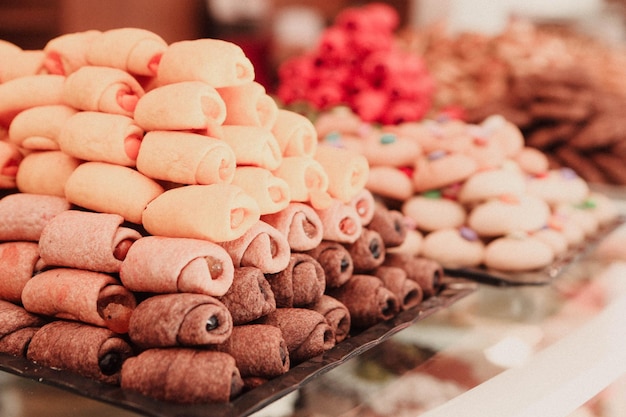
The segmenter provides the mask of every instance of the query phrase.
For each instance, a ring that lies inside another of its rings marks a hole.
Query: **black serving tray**
[[[116,386],[106,385],[73,373],[40,366],[24,358],[0,353],[0,370],[49,385],[58,387],[82,396],[100,401],[147,416],[160,417],[239,417],[248,416],[290,393],[319,376],[381,343],[396,333],[437,312],[448,307],[476,290],[477,283],[465,279],[445,276],[437,294],[425,300],[418,306],[400,313],[388,321],[382,322],[349,337],[321,355],[291,368],[287,373],[240,395],[228,403],[212,404],[182,405],[158,401]]]

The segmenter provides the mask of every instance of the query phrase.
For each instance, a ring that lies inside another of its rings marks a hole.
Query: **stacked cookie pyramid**
[[[167,43],[154,32],[133,28],[67,34],[51,40],[42,51],[26,51],[5,42],[0,44],[0,134],[1,184],[4,192],[0,202],[0,350],[44,366],[76,373],[161,400],[182,403],[224,402],[289,370],[293,366],[324,352],[351,334],[416,305],[437,292],[442,274],[440,264],[429,259],[386,253],[404,242],[406,230],[401,213],[377,204],[365,186],[370,171],[365,156],[319,142],[313,122],[294,112],[281,109],[254,78],[254,68],[238,45],[212,38]]]

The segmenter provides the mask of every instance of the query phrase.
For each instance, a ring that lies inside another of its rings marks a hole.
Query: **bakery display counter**
[[[478,284],[477,289],[450,304],[386,337],[359,353],[302,381],[295,390],[276,395],[268,405],[263,404],[245,413],[256,416],[397,416],[401,415],[454,416],[614,416],[624,405],[626,378],[626,333],[622,319],[626,314],[626,262],[602,259],[595,253],[579,261],[548,285],[500,286]],[[7,416],[24,417],[45,414],[49,416],[128,416],[141,415],[125,407],[90,398],[31,377],[18,376],[9,372],[0,374],[0,413]]]

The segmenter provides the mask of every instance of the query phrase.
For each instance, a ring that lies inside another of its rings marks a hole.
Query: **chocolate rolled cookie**
[[[311,206],[305,203],[291,201],[286,208],[275,213],[267,214],[261,216],[261,220],[274,227],[285,235],[290,246],[293,251],[305,251],[313,249],[321,243],[323,236],[323,226],[318,214]]]
[[[347,307],[337,299],[328,295],[324,294],[317,302],[309,307],[311,309],[323,315],[333,330],[335,337],[335,342],[338,343],[342,341],[349,336],[351,325],[350,313]]]
[[[33,336],[27,350],[27,359],[43,366],[72,372],[107,384],[118,385],[120,381],[120,371],[125,360],[133,355],[132,347],[123,339],[108,329],[83,323],[61,320],[55,320],[41,327]]]
[[[62,212],[70,209],[70,203],[63,197],[25,193],[16,193],[7,195],[0,200],[0,217],[3,221],[0,224],[0,240],[13,240],[38,241],[42,231],[45,226],[53,217]]]
[[[44,271],[36,275],[25,283],[22,293],[22,302],[25,309],[30,312],[52,317],[73,320],[108,328],[117,333],[127,333],[131,314],[136,305],[135,295],[117,281],[112,275],[97,272],[70,268],[56,268]]]
[[[36,242],[20,241],[6,242],[0,244],[0,299],[20,304],[22,291],[26,283],[31,277],[42,269],[46,265],[40,260],[38,244]]]
[[[243,383],[233,357],[223,352],[185,348],[172,348],[162,349],[156,348],[147,350],[125,361],[121,373],[121,388],[136,391],[148,397],[163,401],[185,404],[204,403],[224,403],[235,397],[240,393]]]
[[[399,267],[407,273],[407,278],[417,282],[422,289],[424,294],[424,299],[436,294],[441,285],[444,274],[442,266],[436,261],[430,259],[412,255],[407,253],[388,253],[383,264],[386,266],[392,266]]]
[[[323,268],[325,276],[327,288],[339,287],[348,280],[352,276],[354,269],[354,263],[348,250],[340,243],[333,241],[322,241],[316,248],[305,252],[317,260]]]
[[[293,252],[290,257],[289,263],[286,268],[279,272],[274,274],[266,274],[266,278],[270,285],[276,301],[277,308],[288,307],[303,307],[317,302],[324,293],[326,285],[324,271],[321,265],[311,256],[307,254]]]
[[[233,327],[231,336],[222,344],[215,346],[215,349],[229,354],[233,356],[242,378],[257,377],[270,379],[285,373],[289,370],[290,366],[289,352],[281,331],[278,327],[264,324],[248,324]]]
[[[276,309],[276,301],[270,285],[262,271],[255,267],[240,267],[234,269],[234,277],[232,285],[224,295],[218,298],[227,308],[230,311],[234,325],[239,325],[248,323],[268,314]]]
[[[26,351],[29,343],[35,333],[46,321],[40,316],[30,313],[20,306],[11,302],[0,300],[0,317],[3,317],[0,321],[0,352],[10,354],[16,356],[26,356]]]
[[[349,253],[354,265],[354,273],[366,273],[373,270],[384,262],[386,250],[382,237],[378,232],[365,227],[358,238],[354,243],[345,245]]]
[[[388,289],[384,287],[382,280],[377,277],[372,275],[354,274],[347,282],[340,287],[328,291],[328,295],[334,297],[346,306],[350,313],[352,327],[361,329],[369,327],[375,324],[391,318],[399,312],[400,308],[400,302],[395,294]]]
[[[217,298],[203,294],[177,293],[157,295],[148,298],[138,304],[130,318],[128,333],[132,342],[142,349],[162,347],[189,346],[206,346],[222,343],[230,336],[233,325],[232,318],[226,307]]]
[[[335,345],[335,338],[332,329],[326,321],[323,315],[313,310],[306,308],[278,308],[273,312],[262,318],[258,322],[262,324],[267,324],[278,327],[281,331],[289,352],[290,360],[292,366],[319,355],[331,348]]]
[[[400,306],[401,310],[409,309],[419,304],[423,299],[424,295],[422,289],[416,281],[408,279],[405,271],[399,267],[385,266],[380,266],[373,271],[374,275],[381,279],[383,285],[395,294],[398,298],[400,302]]]
[[[42,231],[39,242],[39,248],[42,260],[48,265],[61,266],[111,273],[119,272],[122,263],[130,247],[141,235],[137,230],[122,226],[124,219],[121,215],[73,210],[68,210],[54,217]]]
[[[404,216],[401,211],[388,209],[383,204],[377,204],[370,222],[367,227],[379,233],[383,241],[385,248],[388,248],[400,246],[405,240],[407,232],[407,226],[404,220]]]

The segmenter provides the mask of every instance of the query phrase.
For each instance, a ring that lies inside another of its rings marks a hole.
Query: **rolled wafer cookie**
[[[350,333],[351,323],[350,313],[347,307],[337,299],[326,294],[324,294],[317,302],[309,307],[311,309],[323,315],[328,323],[331,327],[335,336],[335,342],[339,343],[348,337]]]
[[[27,76],[42,74],[46,73],[43,63],[45,55],[43,51],[38,49],[28,50],[19,49],[13,53],[1,57],[3,64],[0,68],[0,83]]]
[[[19,304],[21,304],[21,297],[22,291],[26,283],[34,275],[40,271],[45,265],[40,259],[38,246],[37,242],[22,241],[0,242],[0,299]]]
[[[223,343],[214,347],[216,350],[228,353],[235,359],[236,365],[243,378],[258,377],[270,379],[286,373],[290,367],[290,360],[288,348],[281,331],[278,327],[265,324],[248,324],[233,327],[231,336]]]
[[[11,189],[16,187],[16,177],[19,171],[18,169],[23,159],[23,155],[22,154],[17,146],[7,141],[0,140],[0,189]]]
[[[130,318],[128,334],[132,342],[141,349],[182,346],[197,347],[203,347],[223,343],[231,334],[233,326],[232,317],[224,304],[214,297],[203,294],[181,293],[153,295],[138,304]]]
[[[142,236],[137,230],[122,226],[124,221],[122,216],[115,214],[83,211],[77,210],[68,210],[57,215],[44,227],[39,240],[39,249],[41,258],[49,266],[62,266],[102,272],[114,273],[119,272],[122,263],[131,245]]]
[[[202,239],[218,242],[232,241],[241,237],[260,219],[260,210],[256,201],[239,187],[231,184],[218,183],[207,185],[191,185],[167,190],[149,203],[143,213],[143,224],[147,231],[154,235]]]
[[[27,154],[21,162],[16,177],[16,184],[18,189],[23,193],[29,193],[65,197],[65,186],[67,181],[71,175],[78,167],[82,161],[59,150],[53,150],[49,151],[40,151]]]
[[[234,276],[232,284],[226,293],[222,296],[217,298],[230,310],[234,326],[246,324],[268,314],[276,309],[276,301],[270,285],[262,271],[258,268],[254,267],[239,267],[234,269]]]
[[[343,243],[354,243],[359,237],[363,229],[360,218],[354,206],[344,203],[336,199],[333,199],[330,206],[325,209],[318,209],[316,210],[322,222],[323,228],[323,236],[324,240],[331,240]]]
[[[147,76],[156,76],[161,56],[167,46],[166,41],[155,33],[145,29],[130,27],[125,27],[106,30],[90,42],[87,49],[86,60],[91,65],[113,67],[135,74]]]
[[[287,181],[290,189],[291,200],[298,202],[308,202],[315,208],[326,209],[332,204],[332,198],[328,192],[329,182],[329,178],[321,164],[312,157],[302,156],[296,156],[294,157],[283,157],[279,167],[273,171],[273,174]]]
[[[56,196],[25,193],[15,193],[4,196],[0,201],[0,218],[4,220],[0,224],[0,240],[7,241],[9,240],[38,241],[45,225],[54,217],[60,213],[70,209],[71,205],[66,199]]]
[[[104,162],[84,162],[74,170],[65,183],[65,195],[68,201],[79,206],[95,211],[122,215],[127,221],[138,224],[142,223],[143,215],[147,205],[164,192],[163,187],[154,180],[131,168]]]
[[[115,114],[96,111],[80,111],[70,117],[65,123],[58,137],[58,145],[62,151],[76,158],[86,161],[93,161],[106,162],[118,165],[134,167],[144,133],[142,129],[136,124],[132,118],[121,114]]]
[[[285,180],[275,176],[268,169],[252,166],[238,166],[234,172],[232,183],[242,188],[248,194],[254,198],[259,206],[261,215],[265,215],[279,212],[286,208],[291,202],[289,186]]]
[[[352,198],[349,204],[353,206],[361,219],[362,226],[367,226],[372,220],[374,216],[375,212],[377,208],[376,202],[374,196],[372,192],[366,188],[363,188]]]
[[[0,352],[11,355],[25,357],[28,346],[33,336],[46,322],[42,317],[28,312],[23,307],[8,301],[0,300],[0,316],[3,318],[0,322]]]
[[[372,273],[380,279],[385,287],[395,294],[400,302],[400,310],[406,310],[416,306],[423,300],[424,294],[422,289],[416,281],[408,279],[406,272],[402,268],[389,266],[379,266]]]
[[[9,140],[22,148],[30,150],[59,150],[58,138],[61,130],[68,119],[78,111],[68,105],[55,105],[39,106],[28,109],[21,112],[13,119],[9,128]]]
[[[45,105],[54,105],[63,104],[63,93],[65,77],[60,75],[44,74],[40,75],[33,75],[20,77],[0,84],[0,125],[4,124],[8,127],[9,122],[20,112],[29,108]]]
[[[71,268],[53,268],[41,272],[26,282],[22,292],[22,301],[24,308],[30,312],[56,318],[72,320],[108,328],[117,333],[126,333],[132,311],[136,305],[135,295],[119,283],[119,281],[108,274]]]
[[[386,252],[384,242],[380,234],[374,230],[367,228],[363,228],[356,241],[345,245],[353,262],[355,273],[368,273],[380,266],[384,261]]]
[[[271,128],[279,144],[283,156],[305,156],[314,157],[317,150],[318,144],[318,136],[314,125],[308,118],[296,112],[284,109],[279,109],[275,122]]]
[[[133,355],[132,347],[121,337],[108,329],[94,326],[87,324],[62,320],[55,320],[41,327],[33,336],[27,350],[27,359],[32,361],[42,366],[68,371],[111,385],[119,385],[122,363]]]
[[[63,85],[62,94],[63,102],[80,110],[95,111],[132,116],[137,102],[144,93],[143,88],[135,78],[125,71],[116,68],[99,66],[83,66],[67,76]]]
[[[388,248],[400,246],[404,241],[407,234],[408,228],[405,217],[401,211],[388,208],[382,204],[376,204],[373,216],[367,227],[379,233],[383,241],[385,248]]]
[[[166,293],[187,292],[218,296],[224,295],[233,283],[234,271],[232,260],[226,251],[218,245],[207,240],[156,236],[146,236],[135,241],[129,250],[120,269],[120,278],[124,286],[135,292]]]
[[[218,139],[193,133],[173,131],[148,131],[143,138],[136,162],[138,171],[151,178],[183,184],[199,184],[230,183],[234,178],[236,166],[236,157],[229,145]]]
[[[270,274],[279,272],[285,269],[288,265],[290,261],[290,248],[287,239],[282,233],[272,226],[260,220],[255,223],[240,237],[232,240],[217,243],[224,248],[229,254],[235,267],[252,266],[259,268],[263,273]]]
[[[270,170],[274,170],[278,168],[282,161],[282,156],[276,139],[269,129],[257,126],[231,125],[225,125],[220,128],[223,136],[219,137],[232,148],[235,154],[238,165],[249,165],[261,167]]]
[[[325,280],[324,271],[319,262],[309,255],[304,253],[292,253],[290,257],[289,264],[282,270],[276,273],[270,274],[266,274],[266,278],[270,285],[276,301],[277,308],[290,307],[305,307],[315,303],[321,298],[325,291]]]
[[[236,44],[227,41],[205,38],[201,39],[180,41],[171,43],[163,53],[158,68],[157,80],[160,85],[169,84],[182,81],[202,81],[214,87],[219,88],[243,84],[254,80],[254,68],[251,62],[245,55],[244,51]]]
[[[176,83],[159,86],[148,91],[140,98],[135,109],[134,118],[137,124],[146,130],[199,130],[206,129],[210,126],[219,126],[226,120],[227,114],[226,104],[215,88],[201,81],[184,81]]]
[[[261,216],[261,220],[272,226],[285,235],[292,251],[306,251],[314,249],[322,242],[323,236],[323,226],[318,214],[311,206],[305,203],[295,202],[290,202],[285,208],[277,212],[266,214]]]
[[[136,391],[146,396],[157,400],[183,404],[226,403],[241,392],[243,383],[234,358],[227,353],[208,350],[188,348],[157,348],[146,350],[138,355],[128,359],[123,364],[121,374],[121,387],[126,390]]]
[[[290,361],[292,366],[312,358],[321,354],[335,345],[335,338],[332,329],[326,321],[323,315],[313,310],[306,308],[279,308],[258,321],[262,324],[267,324],[278,327],[281,331],[289,352]]]
[[[43,64],[44,68],[51,74],[64,75],[68,75],[80,68],[88,64],[86,57],[89,46],[93,41],[97,37],[102,33],[98,30],[87,30],[78,32],[64,34],[53,38],[47,42],[43,49],[45,56]]]
[[[250,81],[237,85],[220,88],[217,90],[226,105],[227,111],[224,124],[231,125],[241,125],[260,126],[270,130],[274,125],[279,113],[279,109],[277,104],[271,96],[267,94],[265,87],[256,81]]]
[[[395,294],[384,286],[382,280],[374,275],[358,274],[354,274],[346,283],[339,287],[329,290],[327,294],[337,299],[347,307],[350,313],[352,327],[359,329],[370,327],[375,324],[391,318],[397,314],[400,310],[400,302]]]
[[[387,253],[384,264],[386,266],[393,266],[401,268],[406,272],[408,278],[417,282],[423,290],[424,298],[430,297],[436,294],[442,284],[444,273],[442,266],[436,261],[419,256],[415,256],[408,253]]]
[[[320,144],[317,148],[315,158],[323,167],[329,178],[329,184],[328,191],[331,196],[346,203],[350,202],[365,186],[368,180],[369,166],[367,159],[362,155],[358,153],[328,145]]]
[[[349,280],[353,273],[354,269],[354,264],[349,252],[343,244],[335,241],[323,240],[319,245],[311,250],[305,252],[318,261],[324,270],[327,288],[334,288],[342,285]]]

